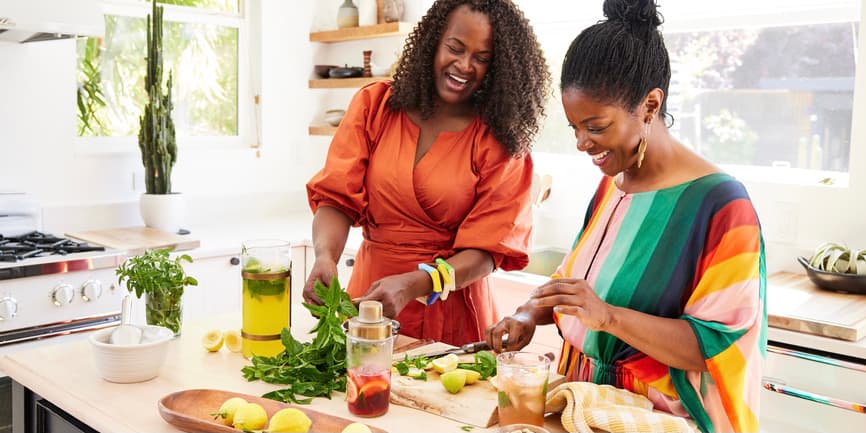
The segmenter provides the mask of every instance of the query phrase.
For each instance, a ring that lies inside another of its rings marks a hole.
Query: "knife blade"
[[[489,350],[490,348],[486,341],[476,341],[478,342],[468,343],[461,346],[441,351],[425,354],[422,355],[428,358],[438,358],[452,353],[457,355],[475,353],[484,350]]]

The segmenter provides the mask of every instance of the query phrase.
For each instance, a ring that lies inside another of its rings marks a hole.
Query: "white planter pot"
[[[170,194],[142,194],[140,201],[140,213],[144,222],[147,227],[163,230],[168,232],[175,233],[181,228],[185,214],[185,202],[181,193],[172,193]]]

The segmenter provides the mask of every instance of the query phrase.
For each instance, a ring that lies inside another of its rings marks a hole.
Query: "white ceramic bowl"
[[[345,114],[345,110],[341,109],[332,109],[326,111],[324,118],[326,122],[333,126],[338,126],[343,118]]]
[[[157,376],[165,360],[169,343],[175,335],[170,329],[159,326],[146,325],[142,327],[142,343],[122,345],[109,343],[110,336],[116,327],[105,328],[94,332],[90,335],[89,339],[93,348],[97,369],[102,377],[107,381],[119,383],[132,383],[146,381]]]

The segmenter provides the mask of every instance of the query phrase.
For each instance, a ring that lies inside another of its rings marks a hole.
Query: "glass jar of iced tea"
[[[544,425],[544,412],[549,374],[550,358],[539,354],[528,352],[505,352],[497,355],[497,368],[496,385],[498,389],[498,404],[499,424],[503,426],[511,424],[529,424],[540,426]]]

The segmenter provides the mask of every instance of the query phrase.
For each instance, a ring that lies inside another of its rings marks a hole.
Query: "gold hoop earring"
[[[643,134],[639,143],[638,150],[638,155],[637,168],[641,168],[644,158],[647,145],[647,138],[650,134],[651,128],[651,121],[646,123],[645,124],[645,130]]]

